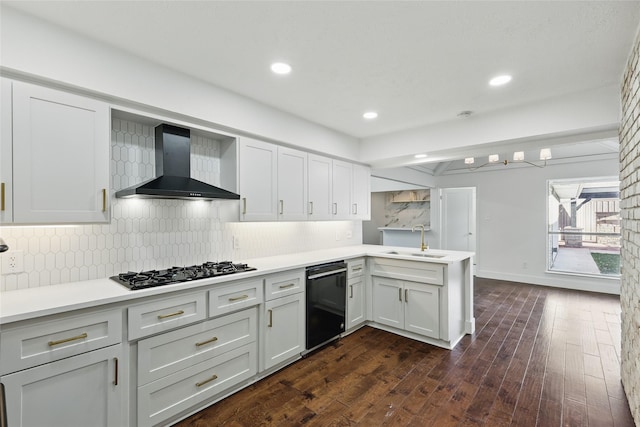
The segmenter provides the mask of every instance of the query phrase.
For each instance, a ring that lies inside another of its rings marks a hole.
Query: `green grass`
[[[620,254],[596,253],[590,253],[596,263],[599,269],[601,274],[620,274]]]

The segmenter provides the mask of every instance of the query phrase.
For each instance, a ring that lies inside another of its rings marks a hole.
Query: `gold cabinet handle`
[[[242,212],[243,215],[246,214],[247,208],[247,200],[246,198],[242,198],[243,203],[243,207]]]
[[[114,358],[113,360],[114,360],[115,373],[114,378],[113,385],[116,386],[118,385],[119,369],[119,363],[118,358]]]
[[[0,184],[0,209],[1,211],[5,211],[5,183],[3,182],[1,183]]]
[[[208,383],[217,379],[218,377],[218,376],[214,374],[213,376],[203,381],[196,383],[196,387],[200,387]]]
[[[398,289],[399,293],[399,301],[402,302],[402,289],[400,288]]]
[[[285,285],[281,285],[280,284],[279,289],[287,289],[295,286],[295,283],[291,283],[289,284]]]
[[[49,346],[53,346],[77,340],[84,339],[88,337],[88,335],[86,332],[79,335],[72,337],[55,341],[49,341],[48,344]]]
[[[202,342],[199,342],[195,343],[195,346],[198,347],[214,342],[215,342],[219,339],[216,337],[214,337],[212,338]]]
[[[103,188],[102,191],[102,212],[106,212],[106,201],[107,197],[106,196],[107,192],[105,188]]]
[[[179,310],[179,311],[172,313],[160,315],[157,316],[159,320],[165,319],[167,318],[181,315],[185,313],[183,310]]]
[[[247,295],[240,295],[242,296],[234,297],[230,297],[229,300],[231,302],[242,300],[249,298],[249,296]]]
[[[267,326],[270,327],[272,327],[273,326],[272,311],[270,308],[268,311],[269,319],[269,321]]]
[[[405,302],[408,302],[408,291],[409,290],[405,289]]]
[[[312,215],[313,213],[313,201],[310,201],[309,204],[309,214]]]
[[[281,216],[283,214],[284,206],[284,201],[282,200],[279,201],[280,207],[280,212],[279,212]]]
[[[349,285],[350,291],[350,297],[348,298],[353,298],[353,285]]]
[[[361,271],[363,267],[361,266],[356,266],[358,267],[354,267],[353,266],[352,271],[356,272],[357,271]]]

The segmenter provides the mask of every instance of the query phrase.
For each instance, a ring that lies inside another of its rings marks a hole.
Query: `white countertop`
[[[229,275],[216,278],[206,279],[133,291],[108,278],[84,281],[12,291],[0,292],[0,325],[59,313],[67,311],[94,307],[128,301],[134,304],[136,299],[157,295],[168,295],[173,292],[199,288],[215,284],[220,284],[252,277],[329,262],[365,256],[377,256],[415,261],[448,264],[465,260],[475,255],[471,252],[436,250],[427,250],[423,254],[442,255],[442,258],[430,258],[413,255],[422,253],[419,249],[372,245],[358,245],[338,248],[281,255],[277,256],[242,260],[258,270],[254,271]],[[388,254],[395,251],[398,254]]]

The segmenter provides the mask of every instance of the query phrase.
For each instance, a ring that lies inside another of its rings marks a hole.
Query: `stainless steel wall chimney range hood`
[[[155,160],[156,178],[152,179],[116,192],[116,198],[126,198],[130,197],[149,198],[184,199],[188,200],[239,199],[240,195],[208,184],[190,177],[190,130],[166,124],[161,124],[155,128]]]

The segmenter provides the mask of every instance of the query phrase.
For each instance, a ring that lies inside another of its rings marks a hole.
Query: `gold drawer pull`
[[[107,196],[106,198],[107,193],[106,189],[103,188],[102,191],[102,212],[106,212],[106,202]]]
[[[242,295],[238,297],[233,297],[229,298],[229,300],[230,302],[242,300],[249,298],[249,296],[247,295]]]
[[[5,184],[3,181],[0,185],[0,209],[1,211],[5,211]]]
[[[88,335],[86,332],[77,336],[55,341],[49,341],[48,344],[49,346],[53,346],[77,340],[84,339],[88,337]]]
[[[349,285],[350,291],[350,297],[348,298],[353,298],[353,285]]]
[[[271,309],[269,309],[268,312],[269,321],[267,326],[269,327],[273,327],[273,322],[272,315],[273,313]]]
[[[281,289],[285,289],[290,288],[295,286],[295,283],[289,283],[291,284],[284,285],[280,285],[279,288]]]
[[[198,342],[194,344],[198,347],[214,342],[215,342],[219,339],[216,337],[214,337],[210,339],[202,342]]]
[[[201,382],[196,383],[196,386],[199,387],[200,387],[208,383],[217,379],[218,377],[218,376],[214,374],[213,376]]]
[[[356,266],[358,267],[354,267],[353,266],[352,271],[361,271],[363,267],[361,266]]]
[[[184,314],[184,312],[183,310],[179,310],[179,311],[173,313],[161,315],[160,315],[157,316],[159,320],[171,317],[178,316]]]

